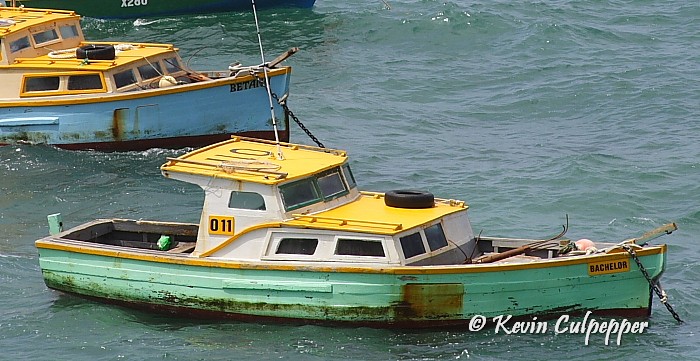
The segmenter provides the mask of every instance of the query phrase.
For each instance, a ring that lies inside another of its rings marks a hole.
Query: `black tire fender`
[[[76,49],[76,57],[79,59],[102,60],[111,60],[115,59],[115,53],[116,55],[115,47],[111,45],[100,45],[90,44],[88,45],[82,46]]]
[[[415,209],[430,208],[434,207],[434,194],[425,191],[411,190],[393,190],[385,193],[384,200],[385,198],[385,204],[390,207]]]

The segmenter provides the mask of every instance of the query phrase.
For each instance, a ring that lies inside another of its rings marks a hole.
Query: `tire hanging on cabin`
[[[114,46],[110,45],[100,45],[90,44],[77,48],[76,52],[76,56],[78,59],[101,60],[114,60],[116,52]]]
[[[434,195],[431,193],[423,191],[411,190],[393,190],[385,193],[384,200],[385,198],[385,204],[390,207],[415,209],[430,208],[434,207]]]

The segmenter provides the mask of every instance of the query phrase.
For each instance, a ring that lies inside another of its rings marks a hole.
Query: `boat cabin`
[[[66,96],[100,93],[121,93],[167,87],[210,79],[186,68],[174,46],[170,44],[95,42],[85,43],[78,14],[69,11],[0,7],[0,84],[0,99],[8,100],[26,98]],[[219,74],[226,77],[231,74]]]
[[[429,194],[405,195],[392,201],[397,204],[389,205],[388,193],[359,192],[345,152],[337,150],[245,139],[236,137],[229,141],[195,151],[177,158],[171,158],[161,168],[164,176],[199,185],[204,190],[205,196],[196,243],[192,256],[245,261],[275,261],[328,263],[335,264],[339,262],[375,265],[415,265],[458,264],[464,262],[466,253],[474,251],[475,242],[464,201],[435,199]]]

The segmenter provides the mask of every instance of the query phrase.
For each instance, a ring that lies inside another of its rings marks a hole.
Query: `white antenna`
[[[268,65],[265,60],[262,43],[255,2],[255,0],[251,0],[254,16],[260,51],[265,81],[266,89],[267,90],[270,109],[272,119],[273,129],[277,146],[277,158],[281,160],[284,159],[281,148],[279,138],[277,123],[275,116],[268,71]]]

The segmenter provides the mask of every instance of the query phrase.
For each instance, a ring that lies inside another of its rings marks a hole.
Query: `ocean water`
[[[294,67],[289,105],[302,122],[328,147],[348,150],[361,189],[379,191],[403,188],[425,189],[440,197],[461,199],[468,202],[475,231],[494,236],[545,237],[557,234],[569,216],[568,238],[619,241],[674,221],[680,230],[652,241],[669,244],[668,265],[661,281],[675,310],[686,323],[679,325],[656,298],[648,329],[642,333],[624,335],[620,344],[605,345],[603,335],[592,336],[587,346],[581,334],[509,334],[494,331],[440,330],[420,331],[185,320],[106,305],[58,293],[44,287],[33,242],[47,234],[46,214],[61,212],[68,227],[103,216],[196,222],[203,195],[196,187],[161,177],[158,168],[166,158],[184,153],[182,149],[119,153],[71,152],[38,146],[0,146],[0,359],[17,360],[501,360],[506,359],[577,360],[700,360],[699,328],[700,226],[700,35],[698,2],[604,1],[505,1],[471,2],[416,0],[320,0],[312,10],[287,9],[258,12],[265,55],[268,60],[293,46],[302,49],[286,62]],[[175,43],[185,59],[196,69],[220,69],[237,60],[247,64],[261,62],[252,12],[119,21],[83,20],[88,39]],[[308,144],[314,143],[294,124],[291,140]]]

